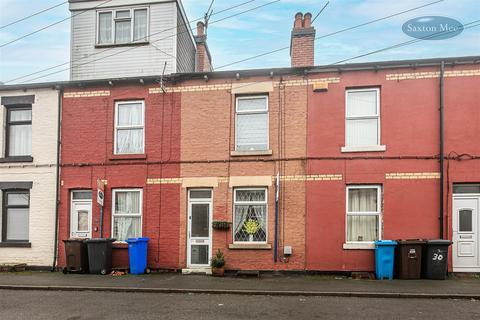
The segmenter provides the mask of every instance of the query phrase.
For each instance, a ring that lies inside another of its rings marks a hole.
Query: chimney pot
[[[198,36],[202,36],[205,35],[205,24],[201,21],[197,23],[197,34]]]
[[[303,15],[301,12],[298,12],[295,16],[294,29],[297,29],[302,28],[303,22],[302,23]]]
[[[310,28],[312,23],[311,22],[312,14],[309,12],[304,15],[304,22],[303,24],[304,28]]]

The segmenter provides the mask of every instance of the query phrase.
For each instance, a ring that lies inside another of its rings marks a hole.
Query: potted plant
[[[220,230],[225,231],[230,229],[230,226],[231,222],[225,221],[213,221],[212,223],[212,227],[217,230]]]
[[[212,274],[213,276],[222,277],[224,274],[225,259],[223,253],[219,248],[216,254],[211,260]]]
[[[253,242],[254,238],[254,236],[261,228],[260,224],[256,221],[252,219],[248,219],[245,223],[244,226],[244,230],[249,236],[249,241],[252,242]]]

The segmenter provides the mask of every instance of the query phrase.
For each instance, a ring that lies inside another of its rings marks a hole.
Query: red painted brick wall
[[[179,185],[147,185],[147,179],[151,177],[178,177],[180,173],[179,159],[180,155],[180,110],[179,105],[180,99],[178,94],[152,95],[148,93],[149,86],[135,85],[123,86],[75,88],[66,90],[63,100],[62,123],[62,156],[59,233],[59,266],[65,265],[64,250],[62,240],[69,237],[70,209],[70,191],[76,189],[91,189],[93,193],[93,237],[100,237],[100,208],[96,202],[96,179],[108,180],[105,189],[104,226],[104,236],[111,236],[112,188],[143,188],[143,236],[150,237],[148,263],[153,268],[169,268],[173,269],[178,267],[179,229]],[[145,158],[136,160],[125,157],[113,156],[114,118],[115,101],[145,100]],[[99,91],[110,91],[110,96],[97,96]],[[77,92],[84,92],[85,97],[71,97]],[[171,163],[162,165],[162,161]]]
[[[307,269],[314,270],[353,271],[374,271],[374,250],[344,250],[346,223],[346,186],[350,184],[381,184],[383,188],[383,239],[439,238],[439,179],[424,179],[394,180],[386,179],[386,173],[424,173],[439,172],[439,136],[439,78],[421,74],[419,79],[387,80],[387,74],[438,72],[439,68],[393,69],[394,70],[347,72],[329,75],[323,74],[315,77],[340,77],[339,83],[329,85],[328,91],[315,93],[310,89],[309,94],[308,119],[308,174],[342,174],[342,181],[312,181],[307,184],[307,222],[306,236]],[[480,155],[480,147],[476,141],[480,131],[480,110],[478,106],[480,81],[478,76],[454,76],[453,71],[479,69],[474,66],[446,67],[447,76],[445,83],[445,150],[446,156],[452,151]],[[381,87],[381,144],[386,145],[386,152],[350,153],[340,153],[345,139],[345,90],[352,87]],[[445,181],[445,216],[447,237],[451,239],[451,191],[453,183],[480,181],[479,161],[454,161],[450,160],[449,181]]]

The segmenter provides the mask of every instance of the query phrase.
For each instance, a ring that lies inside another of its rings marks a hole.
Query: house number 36
[[[438,260],[439,261],[443,260],[444,256],[442,254],[434,253],[433,256],[433,260],[436,261]]]

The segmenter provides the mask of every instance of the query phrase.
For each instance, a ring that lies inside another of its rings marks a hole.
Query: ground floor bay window
[[[234,243],[267,243],[267,214],[268,210],[267,201],[267,188],[238,188],[234,190]]]
[[[113,191],[113,201],[114,201],[112,217],[112,237],[118,241],[125,241],[129,238],[140,237],[142,236],[142,189],[117,189]]]
[[[346,237],[347,243],[366,243],[381,239],[381,220],[382,203],[381,199],[382,195],[381,190],[381,186],[377,185],[356,185],[356,186],[347,186],[347,196]]]

